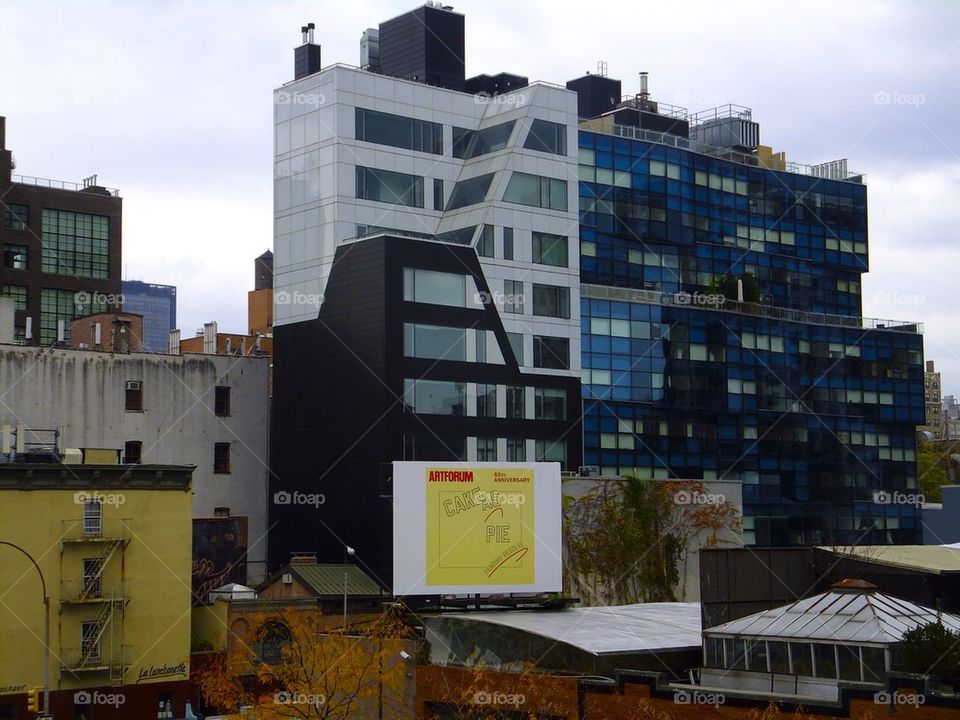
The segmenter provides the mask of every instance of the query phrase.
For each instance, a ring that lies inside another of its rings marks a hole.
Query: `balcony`
[[[716,312],[736,313],[764,317],[783,321],[852,328],[864,330],[876,330],[916,334],[924,332],[922,323],[900,320],[888,320],[807,312],[788,308],[728,300],[721,305],[701,305],[691,301],[691,295],[685,292],[673,293],[588,284],[581,284],[581,297],[597,299],[681,307]]]
[[[61,542],[62,546],[79,544],[84,545],[110,543],[120,543],[124,546],[130,542],[133,534],[131,530],[133,519],[129,518],[106,519],[100,518],[85,518],[79,517],[75,519],[66,519],[61,521]]]
[[[64,606],[87,606],[105,603],[125,603],[129,601],[126,585],[122,582],[112,582],[108,583],[101,578],[89,578],[77,580],[64,580],[61,584],[60,602]]]

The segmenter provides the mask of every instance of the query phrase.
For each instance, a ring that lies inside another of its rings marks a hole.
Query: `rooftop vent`
[[[855,594],[864,593],[873,593],[879,589],[877,586],[865,580],[859,579],[845,579],[831,585],[831,589]]]

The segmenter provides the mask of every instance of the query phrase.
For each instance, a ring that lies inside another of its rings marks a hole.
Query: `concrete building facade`
[[[120,450],[122,463],[188,464],[197,466],[193,476],[193,515],[200,517],[214,516],[218,508],[228,508],[231,515],[249,518],[248,576],[253,583],[263,578],[266,553],[266,510],[269,409],[268,388],[268,362],[266,358],[206,355],[109,354],[82,350],[26,348],[0,345],[0,387],[6,388],[0,412],[0,423],[35,428],[65,427],[66,447]],[[189,529],[182,542],[189,543]]]

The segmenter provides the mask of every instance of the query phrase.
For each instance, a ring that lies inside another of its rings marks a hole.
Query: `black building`
[[[392,562],[391,460],[467,460],[467,443],[477,439],[477,460],[496,459],[496,442],[506,442],[506,460],[519,462],[550,459],[551,446],[566,441],[568,465],[577,466],[581,461],[580,384],[576,378],[520,372],[474,248],[382,235],[338,247],[318,320],[276,327],[274,404],[271,461],[273,472],[269,525],[297,529],[270,535],[270,567],[280,567],[294,551],[317,551],[319,562],[343,562],[345,545],[355,548],[360,565],[387,586]]]
[[[425,5],[380,24],[379,29],[380,71],[384,74],[460,91],[465,91],[465,32],[464,15],[452,12],[452,8],[438,4]]]

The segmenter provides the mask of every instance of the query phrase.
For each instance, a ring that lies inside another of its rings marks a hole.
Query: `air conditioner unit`
[[[281,582],[284,584],[293,584],[293,577],[291,573],[284,573],[281,578]]]
[[[126,381],[126,390],[140,391],[141,387],[141,381]]]

